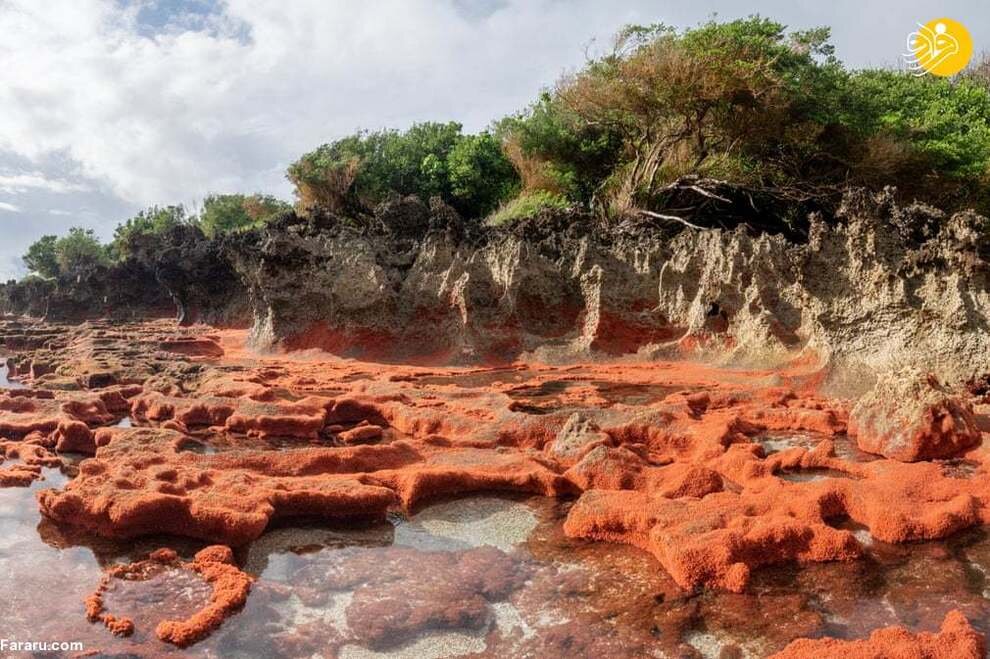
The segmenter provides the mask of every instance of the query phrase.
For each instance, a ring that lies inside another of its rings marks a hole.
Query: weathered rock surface
[[[990,371],[990,338],[981,329],[990,319],[990,280],[978,239],[985,218],[963,213],[933,223],[938,230],[924,242],[898,231],[905,216],[938,212],[924,207],[903,209],[894,206],[889,195],[849,194],[834,225],[814,220],[807,244],[789,243],[783,236],[750,235],[743,230],[685,231],[673,238],[650,226],[626,224],[604,232],[584,218],[547,218],[507,229],[469,232],[451,230],[442,222],[418,240],[372,224],[360,228],[333,218],[312,222],[283,218],[283,222],[230,248],[234,264],[250,290],[254,315],[253,339],[258,346],[318,347],[342,354],[391,359],[506,361],[527,353],[556,358],[645,352],[652,355],[708,356],[727,362],[772,365],[799,358],[824,365],[834,388],[866,392],[875,375],[912,364],[954,384]]]
[[[901,461],[914,461],[956,457],[980,443],[981,435],[971,405],[960,391],[954,391],[942,385],[931,375],[926,376],[909,371],[888,375],[868,394],[858,401],[850,416],[850,433],[856,437],[859,447],[865,451]]]

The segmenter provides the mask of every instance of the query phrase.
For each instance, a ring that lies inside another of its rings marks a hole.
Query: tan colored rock
[[[908,369],[884,378],[874,389],[857,403],[850,416],[850,434],[855,436],[861,450],[906,462],[956,457],[980,444],[981,436],[970,403],[964,399],[963,394],[940,384],[933,375],[924,375]]]

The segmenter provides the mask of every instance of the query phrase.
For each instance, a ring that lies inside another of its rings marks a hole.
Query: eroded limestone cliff
[[[374,222],[359,226],[331,218],[312,221],[291,217],[228,248],[235,267],[250,291],[254,342],[258,347],[319,348],[366,358],[464,363],[509,361],[527,353],[553,360],[624,355],[705,358],[727,364],[771,366],[798,359],[821,364],[831,386],[851,395],[865,392],[878,376],[912,367],[953,383],[961,383],[990,371],[990,303],[987,261],[979,243],[987,219],[967,212],[948,217],[928,207],[898,208],[886,194],[850,193],[834,222],[812,218],[806,243],[793,243],[779,235],[754,235],[743,226],[730,231],[686,229],[675,235],[651,223],[628,221],[606,230],[587,217],[542,218],[507,229],[472,230],[442,208],[404,199],[380,210]]]

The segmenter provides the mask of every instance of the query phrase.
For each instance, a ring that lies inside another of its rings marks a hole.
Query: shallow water
[[[829,479],[852,479],[855,477],[845,472],[831,469],[807,469],[785,470],[775,474],[786,481],[795,482],[816,482]]]
[[[0,594],[8,614],[0,627],[6,638],[82,640],[89,651],[222,657],[445,657],[482,652],[494,656],[679,656],[690,649],[715,658],[729,645],[751,658],[776,651],[797,636],[863,637],[880,625],[903,624],[916,629],[935,630],[948,610],[959,607],[979,627],[990,618],[990,540],[984,532],[966,532],[947,542],[896,546],[871,541],[863,529],[850,528],[867,546],[867,558],[853,562],[758,569],[746,594],[681,592],[650,555],[634,548],[568,539],[560,528],[571,504],[546,499],[479,496],[436,503],[411,516],[392,515],[387,522],[343,525],[298,521],[273,527],[254,543],[237,551],[238,561],[257,579],[245,608],[192,650],[181,652],[154,639],[154,627],[163,617],[184,616],[201,604],[209,591],[193,574],[165,567],[145,581],[114,584],[106,600],[108,611],[135,617],[135,636],[118,640],[98,624],[86,623],[82,600],[96,587],[107,565],[143,558],[149,550],[169,545],[187,557],[203,545],[167,537],[125,543],[68,535],[39,517],[34,491],[63,484],[68,477],[57,470],[45,470],[46,480],[31,487],[0,489]]]
[[[25,388],[25,385],[17,381],[13,381],[9,379],[9,368],[4,359],[0,356],[0,389],[20,389]]]
[[[672,394],[687,390],[684,386],[658,384],[643,384],[602,381],[593,381],[592,383],[601,397],[611,404],[619,403],[631,406],[647,405],[664,399]],[[699,389],[691,388],[692,392]]]
[[[223,431],[200,430],[192,432],[180,442],[177,448],[181,452],[190,452],[207,455],[230,452],[245,451],[288,451],[315,448],[327,448],[341,445],[331,438],[269,437],[257,437]],[[401,434],[387,427],[383,433],[383,438],[378,442],[386,442],[401,438]]]
[[[769,455],[792,448],[799,447],[811,451],[823,441],[829,440],[833,442],[835,456],[849,462],[865,463],[881,459],[877,456],[867,453],[859,449],[854,439],[845,434],[831,435],[809,431],[770,431],[753,438],[764,450],[764,454]]]
[[[433,375],[414,377],[417,383],[429,385],[452,385],[462,388],[485,388],[501,384],[519,383],[525,382],[535,376],[536,372],[529,369],[519,368],[496,368],[480,371],[447,375]]]

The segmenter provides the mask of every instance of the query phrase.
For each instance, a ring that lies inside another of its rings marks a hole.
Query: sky
[[[612,34],[627,23],[661,23],[686,28],[713,17],[729,19],[756,13],[779,20],[794,29],[831,25],[838,56],[850,67],[897,66],[909,32],[919,24],[943,15],[963,22],[971,32],[977,53],[990,50],[990,1],[959,0],[935,4],[919,1],[807,0],[397,0],[0,0],[0,264],[0,281],[25,274],[20,256],[37,237],[76,226],[90,227],[107,240],[117,224],[148,205],[180,203],[195,209],[207,193],[262,192],[292,199],[284,169],[303,153],[357,129],[402,128],[421,120],[456,120],[468,131],[482,130],[493,120],[523,108],[559,76],[580,66],[588,53],[606,47]]]

